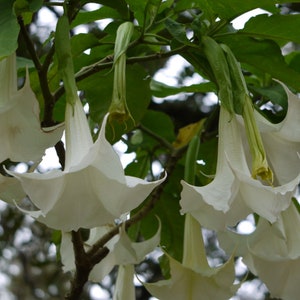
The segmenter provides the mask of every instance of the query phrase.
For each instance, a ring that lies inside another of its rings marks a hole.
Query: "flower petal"
[[[134,272],[134,265],[120,265],[118,271],[117,279],[113,297],[113,300],[118,300],[123,299],[130,300],[134,300],[136,299],[135,294],[135,287],[133,282]]]
[[[0,90],[2,90],[0,97],[0,137],[3,142],[0,151],[0,162],[9,158],[13,161],[39,161],[44,154],[45,149],[54,145],[60,140],[63,132],[63,126],[59,125],[51,128],[44,132],[40,126],[38,101],[30,87],[28,70],[26,74],[26,80],[23,88],[17,91],[17,81],[15,59],[15,54],[5,59],[0,62],[0,78],[4,72],[4,79],[0,83]]]
[[[238,285],[235,286],[232,284],[234,280],[234,264],[232,259],[220,268],[218,270],[215,275],[209,276],[203,275],[185,267],[171,257],[168,256],[170,262],[171,278],[168,280],[164,280],[154,283],[144,283],[144,285],[149,292],[155,297],[159,298],[161,300],[167,300],[171,299],[176,300],[180,300],[184,299],[195,300],[199,299],[199,295],[204,299],[229,299],[235,292],[238,286]]]

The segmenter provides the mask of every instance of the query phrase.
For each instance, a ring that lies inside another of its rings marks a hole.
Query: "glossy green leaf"
[[[148,153],[146,151],[142,150],[137,150],[136,153],[136,158],[131,163],[126,166],[125,170],[125,174],[129,176],[135,176],[141,178],[146,178],[147,175],[149,175],[149,171],[151,164],[150,158]]]
[[[184,93],[201,93],[216,92],[216,85],[211,82],[207,82],[198,84],[194,84],[189,86],[176,87],[167,85],[161,82],[152,79],[150,85],[151,90],[153,94],[153,96],[162,98],[165,97],[183,92]]]
[[[197,165],[197,171],[196,176],[197,180],[196,185],[201,186],[207,185],[207,184],[211,182],[214,177],[216,169],[217,162],[217,158],[218,140],[216,137],[213,138],[200,145],[198,158]]]
[[[139,225],[142,235],[146,238],[150,238],[153,234],[156,227],[152,225],[156,222],[157,216],[161,221],[161,246],[173,257],[179,261],[182,261],[183,247],[183,238],[184,220],[184,216],[180,215],[179,210],[180,209],[179,204],[181,186],[179,182],[183,175],[183,170],[179,165],[170,178],[168,184],[167,184],[161,197],[156,204],[153,211],[142,220]]]
[[[157,111],[147,110],[142,120],[141,119],[141,124],[149,130],[163,138],[169,142],[173,142],[175,139],[174,126],[172,121],[169,116],[162,112]],[[145,132],[144,136],[148,134],[146,133]]]
[[[176,1],[176,3],[175,8],[174,8],[176,12],[184,11],[185,10],[192,9],[201,8],[202,3],[202,0],[193,0],[195,1],[187,0],[178,0],[180,1]]]
[[[145,29],[150,26],[151,26],[159,10],[161,0],[126,0],[130,8],[134,14],[134,16],[138,22],[141,27]]]
[[[280,47],[274,42],[270,40],[260,40],[251,38],[246,36],[242,36],[237,34],[238,35],[234,35],[223,37],[220,40],[231,48],[235,55],[238,61],[248,64],[253,67],[254,67],[259,71],[268,74],[277,79],[296,89],[299,89],[300,74],[288,66],[283,57],[281,51]]]
[[[11,54],[16,50],[18,45],[17,42],[19,31],[19,26],[15,15],[13,11],[13,5],[15,1],[11,0],[3,1],[0,2],[0,42],[1,40],[0,47],[0,60],[5,57]]]
[[[115,9],[110,7],[105,6],[93,11],[80,11],[70,26],[75,27],[82,24],[85,24],[109,18],[116,19],[122,19],[123,17],[118,10]]]
[[[217,0],[213,1],[209,0],[200,0],[202,10],[209,16],[216,15],[222,19],[231,20],[248,11],[258,8],[264,9],[272,12],[276,12],[277,10],[275,6],[276,2],[272,0],[262,0],[258,2],[257,0],[248,0],[244,1],[236,0]]]
[[[98,45],[99,45],[99,41],[94,35],[89,33],[85,34],[81,33],[83,34],[79,34],[72,37],[71,42],[72,52],[73,58],[80,55],[82,52],[86,50],[94,47]]]
[[[186,34],[186,29],[184,24],[179,23],[172,19],[168,18],[165,22],[165,25],[167,29],[176,40],[181,43],[186,45],[190,44],[190,42],[187,37]]]
[[[283,110],[285,115],[288,107],[287,96],[281,84],[277,84],[269,87],[263,87],[249,86],[249,90],[253,93],[257,93],[264,97],[270,101],[274,104],[279,105]]]
[[[239,31],[243,33],[250,36],[263,38],[268,39],[278,40],[284,43],[292,41],[299,44],[300,42],[299,28],[300,28],[300,14],[288,15],[273,15],[269,16],[265,14],[251,18],[245,25],[244,29]]]
[[[92,2],[96,3],[109,7],[118,11],[121,16],[125,19],[126,19],[129,17],[127,4],[125,0],[113,0],[115,1],[107,0],[93,0]],[[91,2],[87,0],[81,1],[85,3],[89,3]]]

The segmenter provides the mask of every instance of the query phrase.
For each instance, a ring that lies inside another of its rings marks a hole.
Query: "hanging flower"
[[[286,184],[291,178],[295,178],[299,173],[299,163],[300,143],[300,116],[300,100],[297,95],[293,94],[285,85],[281,83],[287,95],[288,103],[288,107],[287,114],[281,123],[273,124],[257,112],[255,116],[258,124],[271,167],[274,171],[275,177],[275,182],[278,184]]]
[[[299,174],[300,161],[296,149],[300,149],[300,144],[294,142],[293,147],[283,146],[285,140],[279,135],[275,133],[275,128],[268,124],[273,130],[262,135],[268,159],[270,158],[270,164],[274,172],[274,186],[266,185],[262,182],[252,178],[249,166],[245,152],[247,152],[247,144],[243,142],[241,132],[244,130],[243,125],[239,124],[235,115],[231,115],[222,107],[220,108],[218,159],[216,173],[214,180],[209,184],[205,186],[199,187],[194,186],[182,181],[183,189],[180,203],[182,208],[181,212],[185,213],[189,212],[205,227],[213,229],[224,229],[228,226],[234,226],[239,220],[243,219],[249,214],[254,212],[272,222],[276,221],[279,214],[289,206],[291,198],[300,180],[300,172]],[[279,158],[274,151],[278,151],[281,156],[285,151],[285,156]],[[272,156],[268,157],[269,151],[272,151]],[[283,158],[285,162],[283,166]]]
[[[230,252],[235,251],[238,255],[243,257],[243,262],[247,265],[251,272],[258,276],[267,286],[272,296],[278,298],[286,300],[293,300],[298,298],[299,292],[300,262],[300,215],[293,202],[288,209],[282,212],[278,219],[275,223],[271,224],[265,219],[260,218],[256,229],[251,235],[241,235],[229,231],[221,233],[218,236],[223,249]]]
[[[168,255],[170,266],[171,279],[161,281],[154,283],[145,283],[144,285],[151,294],[161,300],[180,300],[184,299],[191,300],[203,299],[228,300],[235,292],[240,285],[233,285],[235,277],[234,264],[233,257],[223,265],[221,267],[211,268],[208,264],[206,257],[203,239],[199,223],[189,214],[187,214],[185,224],[183,262],[180,263]]]
[[[159,244],[160,238],[160,225],[155,235],[149,239],[141,242],[132,242],[126,232],[124,226],[120,227],[119,234],[115,236],[104,245],[109,249],[109,252],[105,258],[95,265],[89,276],[89,280],[96,282],[100,281],[112,271],[113,267],[117,265],[122,266],[127,266],[137,264],[141,262],[147,254],[154,250],[155,247]],[[75,260],[71,238],[71,233],[63,233],[61,246],[60,250],[62,263],[64,265],[63,269],[65,272],[75,270]],[[91,248],[93,244],[110,230],[111,226],[107,225],[91,229],[89,238],[85,243],[85,248],[87,252]],[[128,297],[123,299],[129,299]]]
[[[130,118],[133,119],[127,105],[126,96],[126,51],[128,47],[129,43],[134,31],[134,27],[133,23],[129,22],[123,22],[118,28],[115,42],[114,53],[114,81],[113,88],[112,101],[109,109],[110,117],[119,121],[125,121]]]
[[[97,141],[93,143],[85,114],[78,96],[73,108],[68,102],[66,109],[66,162],[64,171],[55,170],[45,174],[32,173],[20,174],[13,172],[8,172],[19,179],[25,191],[31,200],[40,210],[35,212],[22,210],[52,228],[64,231],[78,230],[80,228],[91,228],[114,222],[115,219],[135,208],[142,203],[152,190],[165,179],[150,182],[134,177],[124,175],[124,171],[118,156],[105,137],[105,126],[108,115],[105,116]]]
[[[0,162],[9,159],[13,161],[39,161],[44,154],[45,149],[54,145],[61,138],[63,131],[63,126],[50,127],[41,129],[39,117],[39,107],[38,102],[30,86],[28,71],[26,74],[26,80],[22,89],[18,90],[17,83],[16,58],[15,53],[0,62],[0,135],[1,141],[0,154]]]

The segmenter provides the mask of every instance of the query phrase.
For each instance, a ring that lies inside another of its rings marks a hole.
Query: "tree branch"
[[[108,69],[113,67],[113,56],[107,56],[107,57],[103,59],[99,62],[87,67],[86,67],[81,70],[76,74],[75,73],[75,78],[76,82],[78,82],[90,76],[103,70]],[[167,52],[161,52],[141,57],[132,57],[127,59],[126,62],[127,64],[131,64],[148,61],[165,58],[175,55],[183,51],[187,48],[187,46],[183,46]],[[63,94],[64,92],[64,86],[60,86],[54,93],[54,98],[56,102]]]
[[[38,57],[37,56],[34,45],[31,40],[27,31],[25,25],[21,16],[18,16],[18,21],[22,35],[24,38],[28,50],[33,61],[38,74],[41,90],[43,95],[45,108],[44,109],[44,113],[42,125],[46,127],[54,126],[53,115],[53,110],[55,102],[53,96],[51,93],[49,88],[47,74],[48,68],[43,68]]]

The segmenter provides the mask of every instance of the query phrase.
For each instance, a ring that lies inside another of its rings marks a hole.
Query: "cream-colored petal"
[[[283,121],[280,123],[281,127],[278,133],[278,135],[287,140],[295,142],[300,142],[300,126],[299,128],[300,120],[300,100],[298,96],[292,93],[291,92],[283,83],[282,85],[286,92],[288,97],[288,107],[287,114]]]
[[[171,272],[171,279],[160,281],[156,283],[144,283],[146,288],[153,296],[158,298],[161,300],[167,300],[171,299],[176,300],[198,300],[201,295],[201,299],[214,300],[229,299],[235,292],[238,286],[233,286],[234,276],[234,264],[232,259],[220,268],[218,270],[213,276],[206,276],[185,267],[169,256]]]
[[[63,265],[63,270],[64,272],[73,271],[75,270],[75,258],[73,246],[72,241],[72,236],[70,232],[62,232],[60,248],[60,253],[61,261]]]
[[[114,179],[122,183],[125,183],[124,172],[121,162],[118,155],[111,145],[106,139],[105,134],[105,129],[109,115],[107,113],[104,117],[98,137],[95,143],[95,147],[97,154],[93,163],[96,167],[104,173],[110,178]]]
[[[60,196],[64,187],[64,177],[62,172],[58,170],[55,170],[43,175],[36,173],[28,173],[20,174],[7,170],[7,173],[13,176],[19,180],[22,186],[24,191],[30,198],[33,203],[41,210],[43,214],[47,214],[54,206],[57,200]]]
[[[66,157],[65,170],[69,171],[71,167],[76,166],[82,162],[82,160],[86,158],[93,144],[92,138],[86,116],[79,97],[73,102],[75,102],[74,106],[68,103],[66,105],[65,119],[66,135]]]
[[[134,265],[120,265],[118,269],[118,272],[116,284],[114,291],[113,300],[134,300],[136,299],[135,294],[135,288],[133,280],[134,274]]]
[[[292,203],[287,210],[282,212],[277,222],[271,224],[264,219],[260,219],[257,229],[249,242],[249,248],[255,255],[268,260],[285,259],[296,259],[300,257],[300,231],[297,229],[300,228],[300,216],[298,211],[294,204]]]
[[[119,239],[115,241],[114,245],[111,244],[111,250],[108,254],[100,263],[95,266],[90,275],[89,279],[96,282],[101,280],[112,270],[114,266],[119,265],[131,265],[140,263],[148,253],[152,252],[159,243],[160,239],[160,223],[157,231],[154,236],[149,239],[142,242],[131,242],[127,234],[123,228],[120,229]]]
[[[4,72],[4,79],[0,83],[1,90],[0,97],[0,138],[3,142],[0,151],[0,162],[9,159],[13,161],[39,161],[43,155],[46,149],[55,145],[61,138],[63,131],[63,125],[59,126],[53,127],[45,132],[40,128],[39,109],[38,101],[30,87],[28,70],[26,74],[26,80],[23,88],[17,91],[17,79],[16,72],[15,55],[14,55],[0,62],[0,78]]]
[[[249,178],[236,170],[236,174],[240,179],[240,194],[242,199],[251,210],[256,213],[265,218],[272,223],[275,222],[281,211],[282,211],[288,208],[290,204],[292,196],[293,196],[299,181],[299,176],[292,181],[284,185],[276,187],[264,186],[260,181]]]
[[[274,185],[283,185],[293,180],[298,177],[299,179],[300,160],[299,156],[300,150],[300,142],[292,142],[282,138],[278,135],[273,133],[264,133],[262,135],[269,162],[271,167],[274,172],[275,178]]]
[[[294,260],[290,259],[277,261],[261,259],[260,257],[253,256],[250,258],[254,261],[250,264],[254,266],[249,269],[255,274],[258,275],[261,280],[265,283],[270,292],[273,297],[282,299],[287,300],[294,300],[299,298],[299,289],[300,267],[300,258]],[[243,261],[250,267],[247,256]]]
[[[4,176],[0,175],[0,198],[1,200],[11,204],[17,203],[21,201],[26,195],[20,183],[16,178]]]

